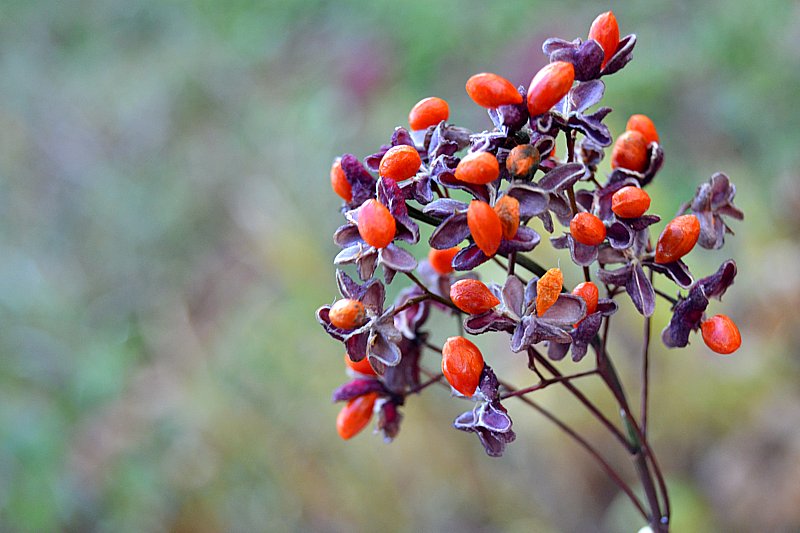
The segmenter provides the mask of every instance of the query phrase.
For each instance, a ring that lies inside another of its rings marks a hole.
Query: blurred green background
[[[420,98],[436,94],[451,102],[451,120],[476,130],[490,126],[485,113],[468,101],[462,84],[473,73],[492,70],[524,85],[545,61],[539,46],[548,36],[584,37],[593,18],[609,4],[585,2],[370,1],[162,2],[152,0],[48,2],[0,2],[0,531],[636,531],[642,524],[587,455],[523,405],[508,403],[519,436],[502,459],[486,458],[475,437],[451,429],[452,418],[467,407],[438,387],[408,401],[402,432],[391,446],[367,432],[346,443],[336,437],[330,391],[344,380],[341,348],[317,326],[313,310],[335,298],[332,233],[341,220],[327,179],[331,160],[341,153],[372,154]],[[668,159],[653,189],[654,211],[668,217],[716,170],[726,170],[738,188],[737,203],[747,213],[723,251],[694,253],[690,265],[701,276],[730,256],[739,263],[739,277],[724,302],[709,309],[734,317],[745,339],[735,356],[715,357],[696,339],[687,350],[669,351],[654,343],[651,433],[673,495],[675,531],[800,531],[800,246],[799,138],[800,110],[800,6],[795,2],[703,1],[614,3],[622,32],[639,34],[633,63],[607,81],[606,102],[615,109],[607,121],[616,136],[631,113],[648,113],[659,128]],[[633,468],[603,432],[560,391],[547,389],[537,396],[583,430],[634,481]],[[631,393],[635,396],[640,319],[624,305],[611,344]],[[528,383],[523,362],[509,354],[501,336],[481,339],[489,361],[514,383]],[[670,316],[662,306],[653,324],[658,333]],[[553,265],[559,256],[542,247],[536,257]],[[606,397],[587,380],[586,390]]]

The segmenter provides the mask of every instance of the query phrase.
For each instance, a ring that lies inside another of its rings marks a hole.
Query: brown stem
[[[508,393],[501,396],[501,399],[528,394],[535,391],[543,389],[553,384],[561,382],[597,374],[597,368],[589,371],[544,380],[532,386],[522,389],[518,389],[513,392]]]
[[[410,279],[419,287],[425,292],[425,296],[451,308],[459,313],[462,311],[456,307],[449,299],[446,299],[434,293],[427,288],[413,273],[409,272],[405,272],[406,276]]]

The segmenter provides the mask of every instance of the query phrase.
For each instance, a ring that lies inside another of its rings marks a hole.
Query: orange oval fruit
[[[344,359],[347,367],[356,372],[360,374],[365,375],[372,376],[377,374],[369,362],[368,357],[363,358],[362,360],[354,363],[346,353]]]
[[[331,167],[330,174],[331,185],[334,192],[344,200],[349,203],[352,199],[352,188],[346,177],[341,165],[340,159],[337,158]]]
[[[466,91],[477,105],[487,108],[495,108],[504,105],[518,104],[522,102],[522,96],[510,81],[496,74],[490,73],[480,73],[469,78],[466,84]]]
[[[500,170],[498,161],[492,153],[488,152],[474,152],[465,156],[458,164],[455,171],[455,177],[460,181],[473,184],[484,185],[492,182],[498,178]]]
[[[388,208],[375,199],[368,199],[361,207],[358,212],[358,220],[357,227],[360,235],[364,241],[368,244],[377,248],[384,248],[390,244],[394,238],[396,231],[396,223],[394,218]]]
[[[602,221],[596,216],[587,212],[579,212],[574,216],[570,222],[570,231],[573,238],[577,241],[588,246],[597,246],[605,240],[606,234],[606,229]]]
[[[527,95],[527,105],[529,113],[533,118],[548,111],[568,93],[574,81],[574,68],[571,63],[558,61],[549,64],[544,67],[534,76],[529,87]]]
[[[503,238],[510,240],[516,236],[520,224],[519,201],[515,198],[508,195],[504,195],[495,203],[494,210],[500,220],[503,233]]]
[[[442,349],[442,371],[445,377],[452,387],[464,396],[471,397],[475,392],[480,382],[480,378],[484,367],[484,359],[479,349],[470,341],[462,337],[452,337],[447,339]]]
[[[446,121],[449,117],[449,107],[446,101],[437,97],[428,97],[416,103],[410,111],[408,119],[411,130],[422,130],[432,126],[438,125],[441,121]]]
[[[701,327],[702,336],[705,343],[712,351],[721,354],[730,354],[737,350],[741,344],[741,335],[737,326],[728,316],[720,314],[702,322]]]
[[[472,279],[463,279],[451,285],[450,292],[450,297],[453,303],[460,309],[468,314],[475,315],[488,311],[498,305],[500,301],[490,290],[485,284],[478,280]]]
[[[379,173],[382,177],[386,177],[397,181],[401,181],[413,177],[420,169],[422,162],[419,153],[414,147],[407,145],[399,145],[391,148],[385,153],[379,164]]]
[[[612,197],[612,204],[611,209],[616,215],[622,218],[636,218],[642,216],[650,206],[651,200],[648,194],[643,189],[633,186],[626,186],[614,193]]]
[[[537,149],[533,146],[529,144],[522,144],[513,148],[507,157],[506,162],[506,167],[511,176],[518,179],[530,179],[538,167],[540,160],[540,155]]]
[[[373,414],[375,402],[378,397],[378,392],[371,392],[352,399],[342,408],[337,417],[336,424],[338,434],[342,439],[347,440],[353,437],[365,428],[368,424]]]
[[[659,236],[656,246],[655,262],[660,264],[676,261],[690,252],[698,241],[700,230],[700,225],[699,221],[695,215],[681,215],[670,221]]]
[[[598,306],[599,296],[599,291],[596,285],[592,282],[582,282],[573,289],[572,294],[581,297],[586,304],[586,314],[588,315],[596,312]]]
[[[542,316],[557,300],[561,292],[563,285],[563,274],[559,268],[550,268],[537,282],[537,287],[536,308],[537,316]]]
[[[655,126],[651,119],[645,115],[641,114],[635,114],[630,117],[626,126],[626,130],[631,131],[637,131],[645,137],[647,143],[659,142],[659,136]]]
[[[452,247],[452,248],[441,250],[431,248],[428,255],[428,260],[433,269],[440,275],[446,275],[454,271],[452,264],[454,256],[461,250],[457,247]]]
[[[367,319],[366,309],[360,301],[352,299],[340,299],[331,306],[329,313],[329,318],[332,324],[336,327],[349,330],[357,328],[366,323]]]
[[[502,223],[497,215],[490,205],[485,202],[477,200],[473,200],[469,205],[467,215],[468,226],[475,243],[485,255],[490,257],[495,254],[501,243],[503,235]]]
[[[619,45],[620,35],[618,24],[612,10],[599,15],[592,23],[589,33],[588,38],[597,41],[600,45],[604,52],[604,58],[600,68],[604,68],[609,60],[615,53]]]
[[[626,131],[617,138],[612,151],[611,164],[612,168],[623,168],[639,172],[643,172],[647,168],[648,159],[647,148],[648,144],[644,136],[639,131]]]

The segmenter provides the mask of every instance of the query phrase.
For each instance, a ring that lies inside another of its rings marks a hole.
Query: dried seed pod
[[[659,142],[659,136],[655,126],[651,119],[645,115],[641,114],[635,114],[630,117],[626,126],[626,130],[631,131],[638,131],[643,135],[648,143]]]
[[[408,119],[411,130],[422,130],[438,124],[442,121],[446,121],[449,117],[449,107],[446,101],[437,97],[428,97],[415,104],[411,110]]]
[[[648,158],[647,148],[648,144],[643,134],[637,131],[626,131],[617,138],[612,151],[611,164],[612,168],[624,168],[638,172],[642,172],[647,168]]]
[[[494,209],[501,223],[503,234],[503,238],[510,240],[516,236],[520,223],[520,216],[519,212],[520,206],[519,201],[515,198],[508,195],[503,195],[495,204]]]
[[[527,105],[529,113],[533,118],[548,111],[569,92],[574,81],[574,68],[572,64],[567,62],[558,61],[549,64],[544,67],[534,76],[529,87],[527,95]]]
[[[373,392],[352,399],[342,408],[337,417],[336,425],[338,434],[342,439],[347,440],[351,438],[357,434],[367,426],[373,414],[375,402],[379,393]]]
[[[349,203],[352,199],[352,189],[351,185],[346,178],[346,176],[341,166],[341,163],[338,157],[331,167],[330,174],[331,185],[334,192],[344,200]]]
[[[721,354],[730,354],[737,350],[741,344],[741,335],[735,323],[726,315],[718,314],[709,319],[702,322],[701,327],[702,336],[705,343],[712,351]]]
[[[522,144],[513,148],[507,157],[506,162],[506,167],[511,176],[516,179],[525,180],[530,180],[537,169],[540,161],[540,155],[537,149],[533,146],[529,144]]]
[[[357,362],[352,361],[346,353],[344,359],[347,367],[356,372],[363,375],[373,376],[377,374],[369,362],[369,359],[366,357],[361,360]]]
[[[650,206],[651,200],[648,194],[643,189],[633,186],[626,186],[614,193],[612,197],[612,204],[611,209],[616,215],[622,218],[636,218],[642,216]]]
[[[588,315],[596,312],[598,306],[599,294],[598,287],[592,282],[582,282],[573,289],[572,294],[580,297],[586,302],[586,314]]]
[[[511,82],[501,76],[491,73],[482,73],[471,76],[466,84],[466,90],[469,96],[480,106],[487,108],[495,108],[505,105],[518,104],[522,102],[522,96]]]
[[[390,211],[382,204],[375,199],[369,199],[359,208],[357,228],[362,239],[370,245],[379,248],[384,248],[392,242],[396,232],[396,222]]]
[[[588,38],[597,41],[600,45],[604,52],[604,58],[600,68],[604,68],[609,60],[615,53],[619,45],[620,35],[618,24],[612,10],[599,15],[592,23],[589,33]]]
[[[488,311],[498,305],[500,301],[489,289],[485,284],[478,280],[472,279],[464,279],[453,284],[450,289],[450,297],[453,303],[460,309],[468,314],[475,315]]]
[[[681,215],[670,221],[659,236],[656,247],[655,262],[663,264],[676,261],[690,252],[698,241],[700,230],[700,225],[699,221],[695,215]]]
[[[501,221],[491,206],[485,202],[474,200],[469,205],[467,215],[468,226],[475,243],[485,255],[490,257],[495,254],[501,243],[503,235],[503,231]]]
[[[452,265],[452,261],[455,256],[460,250],[457,246],[449,249],[439,250],[431,248],[428,255],[428,260],[432,268],[439,274],[444,275],[451,273],[454,269]]]
[[[329,318],[332,324],[336,327],[349,330],[355,329],[366,323],[367,319],[366,309],[360,301],[352,299],[340,299],[331,306],[329,313]]]
[[[447,339],[442,348],[442,371],[446,379],[454,389],[465,396],[471,397],[475,393],[480,381],[480,377],[484,367],[484,359],[479,349],[470,341],[463,337],[452,337]]]
[[[557,300],[561,292],[563,285],[563,274],[559,268],[550,268],[537,282],[537,287],[536,308],[537,316],[542,316]]]
[[[455,177],[460,181],[473,184],[484,185],[492,182],[499,177],[499,164],[494,154],[487,152],[473,152],[464,157],[458,164],[455,173]]]
[[[606,229],[602,221],[596,216],[587,212],[580,212],[575,215],[570,222],[570,231],[573,238],[580,243],[589,246],[598,246],[605,240],[606,234]]]
[[[385,153],[379,164],[379,173],[382,177],[386,177],[397,181],[401,181],[413,177],[419,170],[422,164],[420,156],[418,152],[414,147],[407,145],[399,145],[391,148]]]

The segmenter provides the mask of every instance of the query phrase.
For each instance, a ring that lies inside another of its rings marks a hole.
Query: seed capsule
[[[490,257],[495,254],[501,243],[503,235],[503,231],[501,221],[493,209],[487,203],[477,200],[473,200],[469,205],[467,215],[468,226],[475,243],[485,255]]]
[[[558,61],[549,64],[544,67],[534,76],[529,87],[527,95],[527,105],[529,113],[532,117],[540,115],[548,111],[569,92],[574,81],[574,68],[571,63]]]
[[[597,246],[605,240],[606,234],[606,230],[602,221],[596,216],[587,212],[580,212],[574,216],[570,222],[570,231],[573,238],[578,242],[588,246]]]
[[[379,171],[380,175],[397,181],[401,181],[412,177],[417,173],[421,166],[421,159],[419,154],[415,148],[407,145],[399,145],[391,148],[385,153],[379,165]]]
[[[502,228],[503,236],[506,240],[512,240],[516,235],[520,224],[519,205],[519,201],[515,198],[508,195],[504,195],[495,203],[494,210],[500,220]]]
[[[361,207],[358,212],[358,220],[357,227],[360,235],[368,244],[377,248],[384,248],[392,242],[396,232],[396,222],[390,211],[382,204],[375,199],[368,199]]]
[[[495,156],[489,152],[473,152],[464,157],[458,164],[455,173],[455,177],[460,181],[473,184],[484,185],[492,182],[499,177],[499,164]]]
[[[696,216],[692,215],[683,215],[677,217],[668,223],[660,235],[656,246],[655,263],[668,263],[676,261],[690,252],[698,241],[700,230],[700,223]]]
[[[618,137],[614,145],[612,152],[611,164],[612,168],[623,168],[640,172],[644,171],[648,163],[647,142],[643,134],[637,131],[626,131]]]
[[[475,315],[488,311],[498,305],[500,301],[489,289],[485,284],[480,281],[473,279],[464,279],[453,284],[450,289],[450,297],[453,303],[460,309],[468,314]]]
[[[642,216],[650,206],[651,200],[649,196],[643,189],[633,186],[626,186],[614,193],[612,197],[612,204],[611,209],[616,215],[622,218],[636,218]]]
[[[529,144],[522,144],[513,148],[507,157],[506,162],[506,167],[511,176],[517,179],[527,180],[531,179],[538,166],[540,159],[540,155],[537,149],[533,146]]]
[[[466,90],[469,96],[480,106],[487,108],[496,108],[503,105],[518,104],[522,102],[522,96],[510,81],[500,76],[490,73],[482,73],[471,76],[466,84]]]
[[[434,270],[441,275],[445,275],[451,273],[454,269],[452,265],[453,258],[461,250],[457,247],[453,247],[445,250],[439,250],[431,248],[428,255],[428,261]]]
[[[376,373],[369,362],[367,357],[358,362],[353,362],[346,353],[344,359],[347,367],[356,372],[363,375],[376,375]]]
[[[620,34],[617,21],[612,11],[608,11],[599,15],[592,23],[589,33],[588,38],[597,41],[600,45],[604,52],[604,58],[600,68],[604,68],[609,60],[615,53],[619,44]]]
[[[351,438],[357,434],[367,426],[372,416],[375,402],[378,396],[378,392],[372,392],[352,399],[342,408],[337,417],[336,425],[338,434],[342,439],[347,440]]]
[[[471,342],[463,337],[452,337],[447,339],[442,349],[442,371],[446,379],[454,389],[465,396],[471,397],[475,393],[480,381],[480,377],[484,367],[484,359],[479,349]]]
[[[347,181],[346,176],[341,166],[340,160],[338,158],[333,164],[330,171],[330,178],[333,191],[344,200],[349,203],[352,199],[352,188],[349,182]]]
[[[340,299],[331,306],[329,313],[329,318],[332,324],[336,327],[349,330],[355,329],[366,323],[367,319],[366,309],[360,301],[352,299]]]
[[[631,131],[638,131],[643,135],[648,143],[659,142],[659,136],[655,126],[651,119],[645,115],[641,114],[635,114],[630,117],[626,126],[626,130]]]
[[[599,294],[597,286],[591,282],[582,282],[573,289],[572,294],[581,297],[586,304],[586,316],[596,312],[598,306]],[[582,320],[573,325],[577,327]]]
[[[411,110],[408,119],[411,130],[422,130],[432,126],[438,125],[441,121],[446,121],[449,117],[449,107],[446,101],[437,97],[428,97],[418,102]]]
[[[705,343],[712,351],[721,354],[730,354],[737,350],[741,344],[741,335],[735,323],[726,315],[718,314],[709,319],[702,322],[701,327],[702,336]]]
[[[536,312],[538,316],[542,316],[557,300],[561,292],[563,285],[563,274],[559,268],[550,268],[537,282]]]

